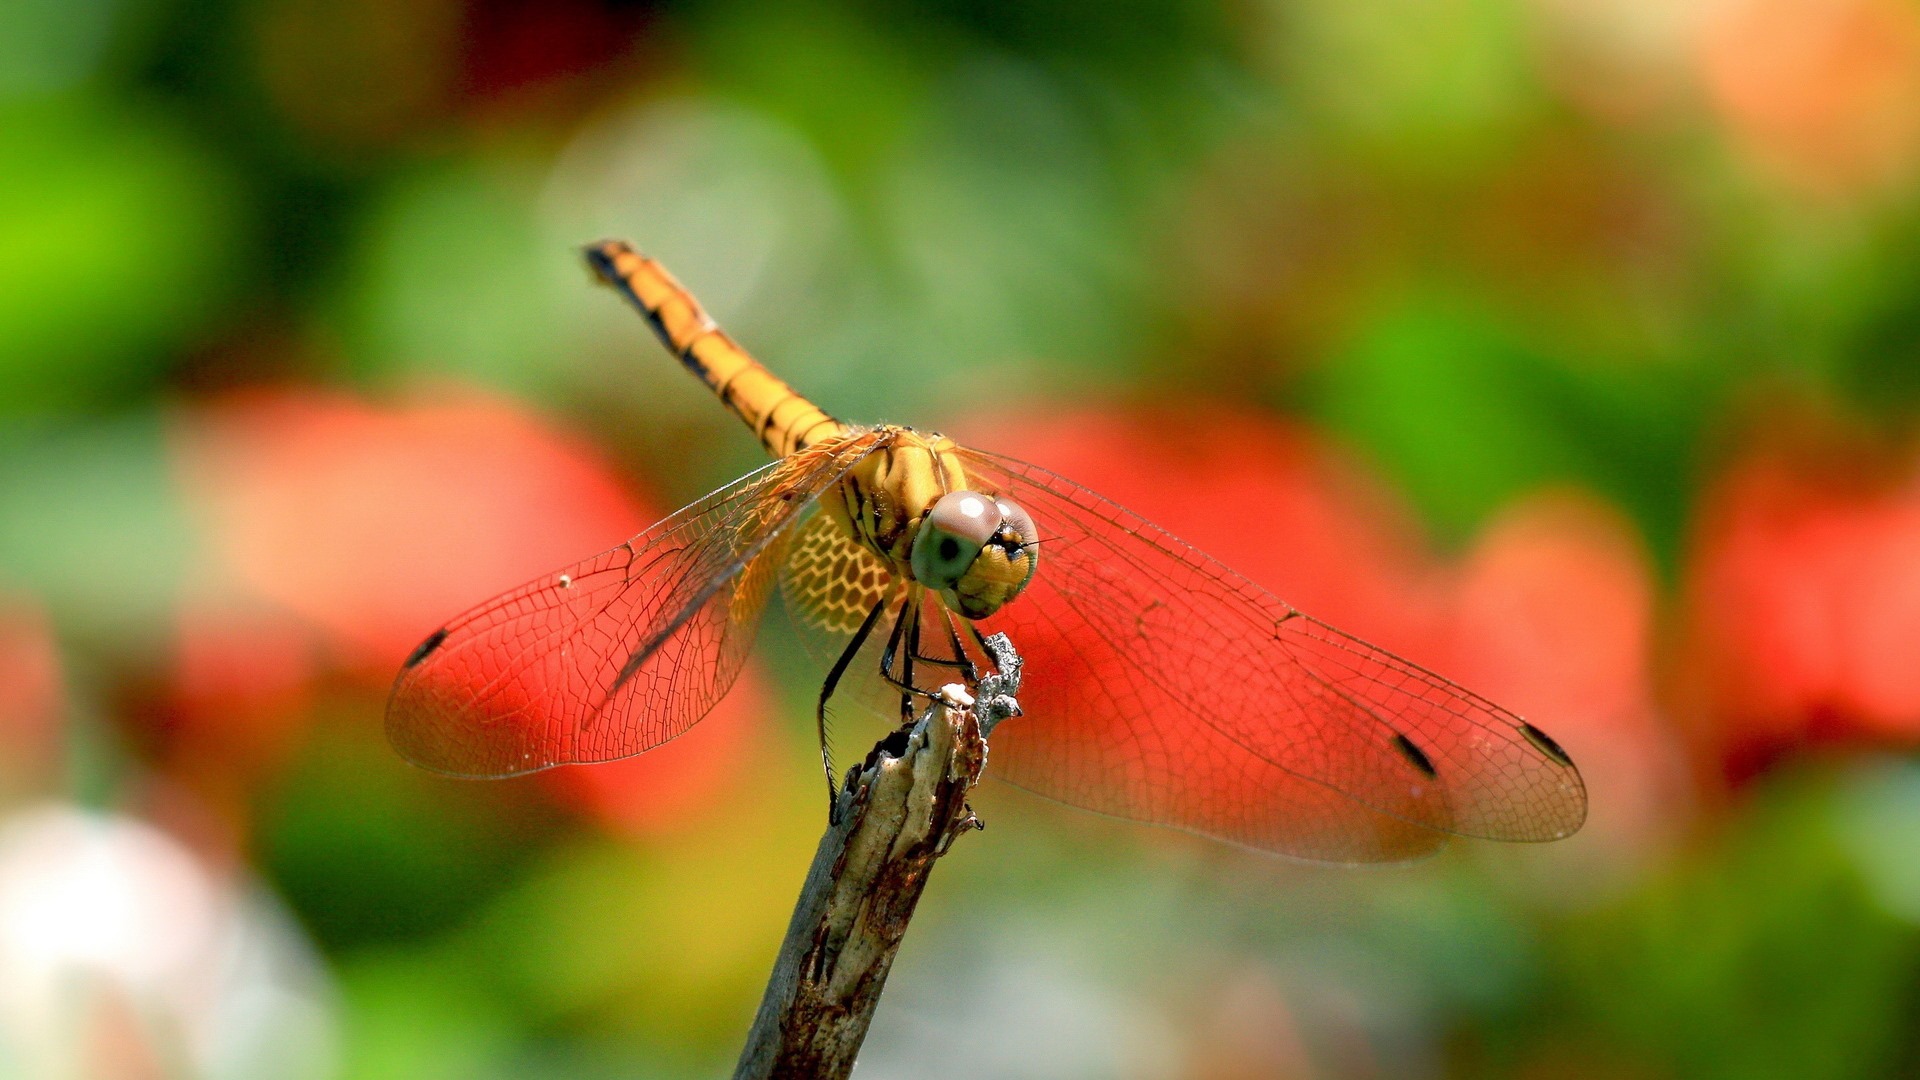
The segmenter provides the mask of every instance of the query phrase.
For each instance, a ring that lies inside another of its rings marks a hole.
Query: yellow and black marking
[[[897,428],[891,443],[855,466],[841,485],[842,500],[827,507],[865,547],[892,564],[898,574],[910,576],[911,547],[920,524],[931,505],[948,492],[966,488],[966,478],[954,442],[944,436]]]
[[[624,242],[609,239],[586,248],[586,258],[598,277],[623,294],[645,317],[665,346],[752,430],[765,449],[776,459],[842,433],[847,427],[807,400],[750,356],[713,322],[696,300],[665,269]]]

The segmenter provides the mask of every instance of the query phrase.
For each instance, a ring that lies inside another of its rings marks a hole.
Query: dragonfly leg
[[[915,698],[935,699],[939,692],[919,687],[913,682],[915,662],[958,667],[954,661],[925,656],[919,651],[919,636],[917,624],[920,604],[910,597],[903,605],[881,659],[879,674],[882,681],[900,691],[902,727],[910,726],[915,719]],[[897,666],[901,673],[894,673]]]
[[[817,729],[829,795],[829,817],[832,822],[837,806],[837,791],[826,725],[826,711],[828,702],[849,665],[871,633],[887,606],[885,599],[875,604],[833,666],[822,686],[816,711]]]
[[[952,614],[942,606],[935,608],[947,632],[946,644],[951,650],[951,656],[935,656],[915,649],[913,658],[916,662],[959,671],[967,684],[977,683],[978,671],[954,625]]]
[[[901,691],[902,699],[908,701],[916,697],[925,698],[932,701],[941,697],[939,690],[929,690],[906,683],[883,671],[880,676],[885,682]]]
[[[907,645],[909,657],[904,664],[905,678],[896,677],[893,672],[902,645],[907,639],[908,620],[917,611],[912,596],[903,599],[900,615],[896,620],[880,662],[880,674],[883,680],[896,687],[907,689],[911,687],[911,645]],[[901,700],[901,711],[903,725],[911,722],[911,697],[903,693]]]
[[[968,684],[972,686],[977,686],[979,679],[978,669],[969,656],[955,625],[952,613],[942,606],[941,615],[948,632],[950,643]],[[969,622],[970,630],[973,625]]]
[[[920,620],[920,608],[917,596],[910,599],[908,607],[903,608],[903,618],[911,619],[906,631],[906,647],[904,659],[904,674],[902,679],[905,689],[901,697],[902,726],[910,725],[914,718],[914,705],[913,698],[915,693],[914,662],[919,655],[921,631]]]
[[[905,636],[906,614],[911,605],[911,598],[903,598],[900,616],[896,618],[880,661],[880,674],[888,681],[897,685],[899,681],[892,676],[896,659]]]
[[[962,619],[961,621],[965,624],[969,635],[985,657],[996,662],[996,671],[998,667],[999,655],[993,647],[989,645],[986,637],[982,635],[977,625],[971,620]]]

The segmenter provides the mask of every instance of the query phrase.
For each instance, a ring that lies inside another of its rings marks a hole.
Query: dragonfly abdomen
[[[625,242],[609,240],[590,246],[585,253],[591,266],[604,281],[622,293],[643,314],[665,346],[746,425],[771,455],[778,458],[843,433],[847,426],[826,413],[761,365],[719,328],[683,286],[655,261],[640,254]]]

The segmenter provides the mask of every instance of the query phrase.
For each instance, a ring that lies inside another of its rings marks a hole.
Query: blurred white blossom
[[[178,841],[140,821],[60,805],[21,812],[0,823],[0,1075],[33,1079],[74,1077],[315,1078],[332,1074],[333,1036],[330,996],[324,975],[296,927],[269,898],[206,863]]]

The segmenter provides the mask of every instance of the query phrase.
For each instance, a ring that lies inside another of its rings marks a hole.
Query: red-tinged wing
[[[560,764],[604,761],[641,753],[682,733],[718,702],[739,672],[798,522],[823,493],[890,436],[862,431],[800,451],[703,498],[608,552],[520,587],[462,615],[428,637],[409,659],[392,690],[386,726],[394,747],[413,763],[441,772],[474,777],[510,776]]]
[[[1042,539],[1037,574],[1023,594],[981,625],[984,631],[1006,631],[1026,660],[1022,715],[993,734],[989,771],[1030,790],[1083,808],[1206,834],[1259,848],[1324,861],[1379,861],[1417,857],[1441,845],[1446,834],[1524,841],[1552,840],[1577,830],[1586,813],[1585,787],[1568,757],[1549,737],[1513,714],[1406,661],[1301,614],[1249,580],[1118,505],[1044,469],[969,449],[962,452],[973,488],[1013,499],[1031,514]]]

